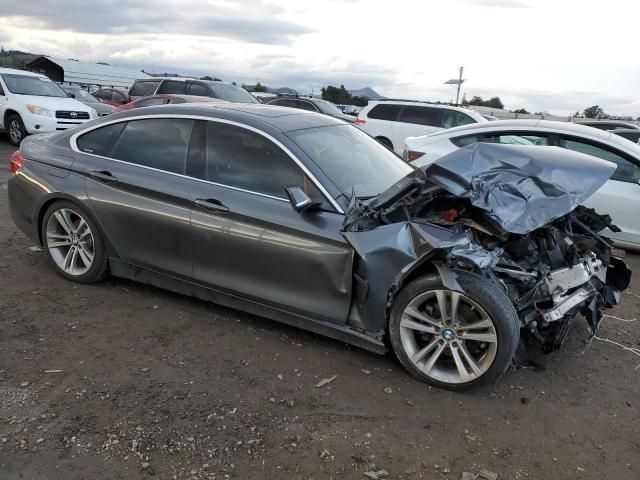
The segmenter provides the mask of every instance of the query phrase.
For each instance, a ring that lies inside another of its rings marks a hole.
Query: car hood
[[[80,111],[89,112],[91,107],[89,107],[83,103],[75,99],[67,97],[53,97],[29,95],[20,95],[20,99],[24,101],[24,103],[31,104],[49,109],[53,111],[60,110]]]
[[[517,234],[525,234],[569,213],[593,194],[609,179],[616,169],[615,164],[595,157],[557,147],[548,147],[478,143],[455,151],[426,166],[419,168],[367,203],[369,208],[374,209],[391,203],[410,189],[419,188],[421,184],[435,185],[458,197],[467,198],[473,206],[485,212],[491,220],[505,231]]]

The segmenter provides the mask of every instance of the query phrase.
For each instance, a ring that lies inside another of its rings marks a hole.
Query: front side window
[[[206,82],[207,85],[213,97],[231,102],[240,103],[260,103],[256,98],[244,89],[231,84],[227,84],[218,82]]]
[[[123,122],[110,125],[93,130],[79,137],[76,142],[79,150],[83,152],[106,157],[110,156],[114,146],[124,127],[127,122]]]
[[[396,121],[402,107],[400,105],[384,104],[379,104],[374,107],[367,115],[368,118],[381,120],[392,121]]]
[[[401,114],[399,121],[401,122],[422,125],[440,127],[442,124],[442,109],[418,106],[405,106]]]
[[[357,197],[372,197],[386,190],[396,182],[411,172],[413,168],[377,141],[355,127],[346,124],[319,127],[293,131],[287,134],[311,159],[344,194],[349,199],[353,194]]]
[[[610,179],[615,180],[637,183],[640,181],[640,167],[623,156],[613,151],[603,147],[567,138],[560,138],[560,147],[590,155],[615,163],[618,167]]]
[[[53,81],[46,77],[21,75],[19,74],[3,74],[2,77],[9,92],[14,94],[53,97],[68,97],[65,91]]]
[[[186,94],[186,82],[176,81],[164,81],[156,93],[161,94]]]
[[[153,95],[156,89],[160,83],[160,80],[154,80],[150,81],[136,81],[130,90],[129,95],[132,96],[146,96]]]
[[[190,95],[199,96],[203,96],[208,97],[211,95],[210,94],[206,87],[200,84],[194,83],[190,83],[189,89],[189,93]]]
[[[239,127],[222,123],[208,122],[206,140],[206,163],[204,179],[219,184],[263,194],[283,199],[287,198],[285,187],[300,186],[313,198],[318,196],[315,188],[297,164],[277,145],[258,133]]]
[[[462,112],[457,112],[459,111],[444,109],[442,115],[442,128],[446,129],[469,124],[476,123],[470,116]]]
[[[113,93],[112,99],[115,101],[121,102],[125,102],[126,100],[125,96],[118,92],[114,90]]]
[[[184,174],[188,147],[194,120],[186,119],[159,118],[157,119],[134,120],[128,122],[111,156],[116,159],[138,165],[150,167],[173,173]]]
[[[342,115],[343,113],[336,105],[330,102],[326,101],[316,101],[315,106],[323,113],[329,115]]]

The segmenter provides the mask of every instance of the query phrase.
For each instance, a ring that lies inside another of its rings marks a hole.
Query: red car
[[[92,93],[93,96],[97,98],[103,103],[109,104],[117,107],[118,106],[129,103],[131,100],[128,93],[127,89],[115,88],[102,88]]]
[[[144,97],[120,106],[113,111],[115,113],[132,109],[157,105],[175,104],[186,103],[204,102],[211,103],[228,103],[226,101],[210,97],[206,97],[189,95],[167,94],[161,94]]]

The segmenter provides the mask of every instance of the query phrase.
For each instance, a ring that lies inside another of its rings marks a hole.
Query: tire
[[[377,139],[378,141],[389,149],[393,151],[394,151],[394,148],[392,143],[388,138],[384,137],[376,137],[376,141]]]
[[[389,325],[390,342],[397,357],[406,370],[417,379],[437,387],[458,391],[468,390],[483,385],[495,382],[509,367],[518,345],[520,328],[517,314],[511,302],[503,292],[484,278],[467,272],[457,272],[458,281],[464,292],[453,292],[445,287],[438,275],[425,276],[415,280],[404,287],[397,297],[392,307]],[[454,298],[457,305],[457,314],[453,320],[451,314]],[[441,304],[448,313],[442,323]]]
[[[97,225],[84,209],[69,201],[57,201],[48,208],[43,217],[41,228],[43,249],[49,261],[54,267],[59,275],[69,280],[80,283],[93,283],[103,280],[108,274],[108,265],[106,251],[100,230]]]
[[[12,114],[7,117],[6,129],[9,142],[13,145],[19,147],[21,142],[28,134],[21,118],[18,114]]]

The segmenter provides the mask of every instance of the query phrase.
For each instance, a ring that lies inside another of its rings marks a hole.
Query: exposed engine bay
[[[383,194],[368,200],[353,199],[343,227],[345,235],[366,262],[375,262],[376,251],[367,251],[366,232],[387,232],[403,253],[411,252],[415,259],[414,264],[402,267],[405,272],[425,259],[441,258],[451,270],[470,270],[482,275],[505,291],[512,302],[523,327],[543,345],[545,351],[556,350],[562,345],[576,316],[581,313],[587,320],[593,333],[597,331],[603,309],[617,304],[630,281],[631,271],[621,259],[613,256],[611,242],[597,233],[606,228],[619,231],[608,216],[579,205],[606,181],[616,168],[613,164],[563,149],[480,144],[456,151],[439,162],[417,170]]]

